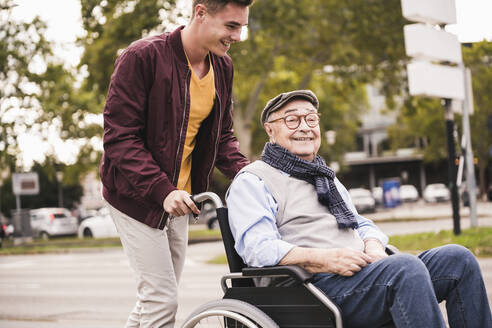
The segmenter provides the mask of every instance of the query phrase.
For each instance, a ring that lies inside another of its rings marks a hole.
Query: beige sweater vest
[[[282,240],[301,247],[320,248],[349,248],[364,251],[364,244],[356,229],[338,229],[336,219],[325,206],[318,202],[315,186],[302,180],[294,178],[285,174],[262,161],[255,161],[241,170],[241,172],[249,172],[262,179],[278,204],[278,211],[276,217],[276,223]]]

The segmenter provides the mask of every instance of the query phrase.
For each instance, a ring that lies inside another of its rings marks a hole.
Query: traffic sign
[[[14,173],[12,176],[12,181],[13,193],[16,195],[34,195],[39,194],[39,180],[37,172],[31,172],[29,173]]]
[[[409,86],[409,91],[411,95],[418,96],[416,95],[444,98],[463,100],[465,97],[463,70],[457,67],[438,65],[423,61],[409,63],[407,66]]]
[[[454,63],[458,64],[462,63],[462,57],[461,46],[456,35],[443,30],[439,30],[431,26],[418,23],[404,26],[404,34],[406,54],[409,56],[419,60],[442,61]]]
[[[402,10],[403,17],[404,17],[411,21],[431,24],[435,25],[446,24],[456,24],[456,9],[454,0],[401,0]]]

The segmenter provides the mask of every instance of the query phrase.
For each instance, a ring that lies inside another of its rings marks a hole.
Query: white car
[[[401,185],[399,189],[400,196],[400,200],[403,202],[414,202],[418,201],[419,197],[418,191],[417,190],[415,186],[411,185]]]
[[[78,225],[77,218],[73,216],[69,210],[64,208],[42,208],[30,210],[30,222],[34,237],[40,237],[44,239],[47,239],[54,236],[76,235],[77,233]]]
[[[102,208],[102,209],[98,211],[98,215],[90,217],[85,219],[81,222],[78,230],[78,234],[79,238],[101,238],[118,237],[119,235],[112,219],[109,214],[106,208]]]
[[[353,203],[356,208],[357,212],[361,213],[368,212],[375,212],[375,200],[370,191],[366,189],[362,188],[353,188],[348,190]]]
[[[374,187],[372,190],[372,195],[375,200],[377,206],[378,205],[382,205],[383,203],[383,191],[382,187]]]
[[[442,183],[439,183],[435,184],[430,184],[426,186],[423,193],[423,197],[426,202],[432,202],[449,201],[450,199],[450,192],[446,185]]]

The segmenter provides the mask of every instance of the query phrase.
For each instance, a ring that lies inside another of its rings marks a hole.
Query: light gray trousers
[[[164,230],[154,229],[128,216],[106,203],[109,207],[112,218],[119,233],[124,250],[129,260],[130,265],[135,272],[137,284],[137,299],[136,304],[129,316],[125,328],[132,328],[137,327],[144,328],[173,328],[177,309],[177,288],[184,264],[186,247],[188,242],[188,225],[189,215],[169,219]]]

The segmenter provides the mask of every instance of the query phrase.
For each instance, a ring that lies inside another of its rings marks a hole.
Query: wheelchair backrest
[[[231,232],[229,223],[228,218],[228,212],[227,208],[217,208],[217,217],[219,224],[221,232],[225,250],[230,272],[241,272],[243,268],[248,266],[243,262],[242,258],[238,255],[234,247],[235,242]]]

